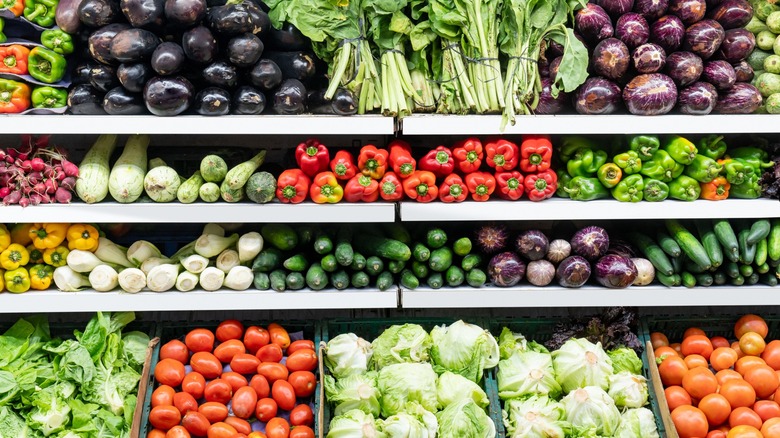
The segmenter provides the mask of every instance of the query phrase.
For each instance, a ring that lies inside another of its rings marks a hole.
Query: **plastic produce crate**
[[[491,332],[497,339],[503,327],[507,327],[515,333],[521,333],[529,341],[535,341],[539,343],[544,343],[552,337],[556,324],[562,321],[557,319],[526,317],[518,318],[492,318],[489,325]],[[643,374],[648,380],[649,407],[653,412],[660,437],[666,437],[666,429],[660,413],[656,389],[650,375],[650,371],[648,363],[648,353],[646,348],[641,357],[643,364]],[[499,404],[499,410],[498,417],[501,421],[499,431],[502,438],[508,436],[503,424],[501,410],[502,406]],[[639,338],[642,340],[642,329],[641,319],[638,329]],[[496,369],[491,373],[495,382],[497,387]],[[496,397],[499,392],[496,388]],[[660,394],[663,395],[662,388]]]
[[[371,342],[386,329],[393,325],[418,324],[429,332],[437,325],[448,325],[459,320],[455,318],[427,318],[407,317],[409,318],[354,319],[333,319],[325,321],[322,325],[320,356],[322,358],[323,351],[322,346],[335,336],[345,333],[354,333],[367,341]],[[488,411],[490,417],[496,425],[497,436],[501,436],[498,430],[503,430],[501,422],[501,410],[498,399],[497,385],[492,372],[486,371],[481,385],[490,400]],[[323,438],[327,435],[331,418],[331,407],[325,399],[324,388],[321,384],[318,391],[322,391],[318,397],[322,402],[318,412],[321,428],[319,437]],[[465,322],[477,325],[487,329],[488,325],[483,318],[462,318]],[[324,373],[329,374],[328,367],[324,367],[321,359],[320,363]]]
[[[153,429],[149,423],[149,417],[151,409],[151,395],[157,385],[154,379],[154,368],[160,360],[160,349],[166,342],[176,339],[183,341],[187,333],[196,328],[205,328],[214,332],[217,327],[223,320],[203,320],[199,321],[164,321],[159,324],[159,342],[152,353],[150,371],[144,383],[149,387],[142,404],[139,396],[139,406],[143,406],[138,438],[146,438],[148,432]],[[276,322],[286,329],[293,339],[308,339],[313,341],[316,347],[321,339],[320,321],[312,320],[254,320],[244,319],[240,321],[247,327],[254,325],[265,327],[272,322]],[[318,429],[317,396],[320,392],[320,385],[319,373],[315,370],[318,380],[317,387],[312,397],[314,424],[312,428],[316,433]],[[293,337],[297,333],[301,333],[303,337]]]

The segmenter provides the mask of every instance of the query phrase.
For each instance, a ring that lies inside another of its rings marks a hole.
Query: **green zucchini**
[[[208,155],[202,159],[200,166],[200,172],[206,182],[221,183],[227,174],[228,168],[226,162],[220,156],[211,154],[213,155]]]
[[[629,234],[629,238],[653,265],[657,271],[661,272],[667,275],[671,275],[674,271],[672,264],[664,251],[661,247],[655,244],[650,237],[640,232],[634,232]]]
[[[101,134],[88,151],[79,165],[79,176],[76,181],[75,186],[75,190],[79,198],[88,204],[90,204],[102,201],[108,195],[108,184],[111,167],[110,166],[110,159],[117,144],[118,135],[114,134]]]
[[[745,283],[748,285],[754,285],[758,283],[760,279],[760,275],[756,272],[753,272],[750,276],[745,278]]]
[[[380,291],[384,291],[389,289],[394,286],[394,281],[393,274],[388,271],[383,271],[377,276],[376,286]]]
[[[275,177],[268,172],[263,171],[252,174],[247,181],[245,189],[248,198],[255,203],[264,204],[270,202],[275,198],[277,185]]]
[[[427,264],[423,262],[419,262],[415,260],[412,262],[411,267],[412,272],[420,279],[423,279],[427,277],[429,273],[429,270]]]
[[[768,255],[769,259],[774,260],[780,260],[780,219],[772,219],[771,224],[771,228],[770,233],[768,237]]]
[[[235,189],[230,188],[224,180],[220,187],[220,194],[222,199],[227,202],[232,203],[236,203],[242,201],[244,197],[244,192],[243,188]]]
[[[760,276],[760,280],[763,284],[774,287],[778,285],[778,278],[774,275],[770,273],[766,273],[768,274],[763,274]]]
[[[469,254],[472,250],[472,242],[468,237],[464,237],[457,240],[453,243],[453,251],[456,255],[461,256],[465,256]]]
[[[478,254],[468,254],[462,259],[461,263],[461,267],[463,270],[468,272],[480,266],[482,262],[482,256]]]
[[[684,271],[681,276],[681,285],[687,288],[692,288],[696,286],[696,280],[695,276],[691,273],[686,271]]]
[[[745,277],[741,275],[731,279],[731,285],[736,286],[741,286],[745,284]]]
[[[366,259],[362,254],[355,252],[353,257],[353,261],[351,265],[350,264],[351,269],[358,271],[362,270],[365,268],[366,264]]]
[[[670,219],[665,221],[666,228],[678,243],[685,254],[689,258],[705,270],[709,270],[712,266],[708,255],[701,243],[697,240],[695,236],[676,220]],[[686,283],[684,279],[683,284]]]
[[[315,227],[311,225],[304,225],[297,227],[297,236],[298,234],[299,245],[306,246],[312,243],[315,237],[315,234],[319,234],[318,233]]]
[[[333,254],[328,254],[322,258],[320,262],[320,265],[323,270],[327,272],[335,272],[339,266],[337,260]]]
[[[729,262],[724,265],[725,267],[725,274],[732,279],[737,277],[740,275],[739,266],[737,263],[733,262]]]
[[[442,229],[438,228],[433,228],[428,231],[426,236],[427,246],[434,249],[441,248],[446,244],[447,240],[447,235]]]
[[[400,261],[390,260],[387,265],[388,269],[391,273],[396,274],[400,273],[405,267],[406,266],[406,262]]]
[[[255,272],[270,272],[277,268],[282,261],[282,253],[276,248],[270,247],[266,247],[257,255],[253,262],[252,269]]]
[[[433,289],[439,289],[444,286],[444,281],[443,277],[441,273],[433,273],[428,277],[426,282],[429,287]]]
[[[677,274],[681,273],[682,269],[683,263],[686,258],[683,254],[679,257],[672,257],[670,260],[671,263],[673,268],[673,272]]]
[[[283,251],[288,251],[294,249],[298,243],[298,236],[295,230],[290,226],[286,224],[271,223],[264,225],[261,229],[261,234],[265,242],[266,242]]]
[[[269,290],[271,286],[270,283],[270,278],[268,274],[264,272],[258,272],[254,274],[254,278],[253,283],[255,288],[259,290]]]
[[[361,271],[357,271],[352,274],[351,281],[352,286],[356,288],[363,288],[368,286],[370,282],[370,278],[365,272]]]
[[[714,282],[714,280],[713,276],[709,273],[705,272],[697,275],[695,275],[696,282],[698,286],[707,287],[712,286]]]
[[[308,287],[313,290],[321,290],[328,286],[328,276],[319,263],[313,263],[309,268],[306,274],[305,278],[305,282]]]
[[[420,262],[424,262],[428,260],[430,256],[430,251],[427,247],[420,243],[416,243],[413,248],[412,255],[414,259]]]
[[[445,279],[449,287],[455,287],[459,286],[464,283],[465,279],[465,274],[463,270],[458,266],[452,265],[446,271],[445,275]]]
[[[181,184],[179,186],[177,190],[177,198],[179,202],[187,204],[195,202],[198,199],[200,187],[205,183],[199,171],[196,171],[192,176]]]
[[[330,237],[326,234],[321,234],[323,235],[318,236],[314,242],[313,246],[316,253],[322,255],[327,254],[333,251],[333,243]]]
[[[286,287],[291,290],[300,290],[304,288],[306,284],[305,285],[305,280],[303,274],[299,272],[290,272],[286,277]]]
[[[705,221],[696,221],[696,227],[703,246],[710,260],[712,268],[718,268],[723,262],[723,253],[719,242],[710,223]]]
[[[759,273],[760,274],[764,274],[769,272],[771,268],[768,263],[763,263],[765,264],[757,265],[755,266],[754,271]]]
[[[766,238],[759,240],[756,244],[756,253],[754,261],[754,264],[758,265],[762,265],[766,263],[768,258],[768,242]]]
[[[718,271],[713,274],[713,281],[715,285],[723,285],[727,282],[728,278],[726,274],[722,271]]]
[[[668,287],[673,287],[681,285],[681,278],[679,274],[675,274],[668,276],[662,273],[656,272],[656,277],[662,284]]]
[[[385,234],[388,238],[399,241],[407,245],[411,245],[412,241],[412,237],[406,227],[400,224],[396,223],[391,223],[387,224],[383,224],[382,228],[385,232]]]
[[[208,182],[200,186],[198,191],[200,199],[205,202],[210,203],[217,202],[220,198],[220,189],[218,185],[214,183]]]
[[[699,274],[703,273],[707,271],[689,259],[686,258],[683,267],[684,270],[689,272],[693,274]]]
[[[744,264],[752,264],[755,258],[756,249],[756,245],[749,245],[747,242],[747,237],[750,233],[750,229],[746,228],[739,232],[738,237],[740,256],[740,262]]]
[[[478,268],[474,268],[466,273],[466,281],[471,287],[478,288],[483,287],[487,280],[487,277],[484,271]]]
[[[286,290],[286,274],[284,270],[280,269],[276,269],[269,274],[270,284],[272,289],[278,292],[282,292]]]
[[[306,255],[302,254],[297,254],[290,257],[283,262],[283,267],[289,271],[298,272],[302,272],[306,271],[309,265],[308,261],[305,256]]]
[[[350,278],[348,274],[344,270],[340,270],[330,275],[330,282],[333,287],[338,290],[343,290],[349,288],[350,282]]]
[[[400,279],[400,283],[402,287],[409,290],[413,290],[419,287],[419,280],[410,269],[404,269],[401,273]]]
[[[665,253],[671,257],[678,257],[681,255],[682,251],[679,245],[668,233],[663,230],[659,229],[657,233],[656,238],[658,244],[662,249]]]
[[[262,150],[250,159],[231,168],[226,174],[223,181],[223,185],[227,185],[232,190],[240,190],[245,186],[248,180],[255,170],[263,164],[266,154],[266,150]]]
[[[370,256],[370,257],[366,259],[365,269],[368,274],[372,276],[379,275],[384,269],[384,264],[382,260],[378,257],[374,256]]]
[[[730,223],[724,219],[713,220],[713,229],[725,253],[725,255],[730,261],[735,262],[739,261],[739,249],[738,240],[734,231]]]
[[[771,229],[770,221],[767,219],[761,219],[755,221],[750,228],[750,232],[747,238],[747,244],[752,245],[758,243],[759,241],[768,237],[770,233]]]
[[[411,249],[404,243],[397,240],[369,235],[364,235],[354,242],[356,248],[362,253],[366,255],[371,255],[381,257],[388,260],[405,261],[409,260],[412,255]]]
[[[338,263],[342,266],[351,266],[354,256],[354,250],[351,242],[352,238],[352,232],[350,228],[346,226],[342,226],[338,231],[336,247],[335,248],[335,255]]]

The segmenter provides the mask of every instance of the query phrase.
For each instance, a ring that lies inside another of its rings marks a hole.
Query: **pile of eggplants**
[[[748,0],[595,0],[575,15],[575,32],[590,50],[590,78],[574,93],[573,102],[576,112],[583,114],[611,114],[625,109],[632,114],[643,115],[665,114],[675,109],[683,114],[704,115],[713,111],[724,114],[753,113],[761,104],[761,95],[750,83],[754,73],[746,59],[755,46],[755,37],[743,27],[751,20],[752,8]]]
[[[273,28],[260,0],[229,1],[221,0],[62,0],[56,14],[58,27],[79,36],[75,39],[82,45],[80,62],[73,73],[73,82],[68,101],[72,114],[148,115],[172,116],[184,113],[212,116],[231,114],[300,114],[306,112],[347,115],[356,113],[355,98],[348,90],[340,90],[332,100],[322,98],[327,83],[321,63],[311,52],[311,42],[290,24],[278,30]]]

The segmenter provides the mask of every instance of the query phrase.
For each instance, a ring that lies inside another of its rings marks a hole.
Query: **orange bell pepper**
[[[719,176],[707,183],[701,183],[701,199],[712,200],[722,200],[728,198],[731,184],[727,180],[725,176]]]
[[[430,202],[438,198],[438,187],[436,184],[436,177],[433,172],[418,170],[402,182],[404,191],[408,197],[419,202]]]
[[[358,167],[363,174],[379,181],[384,175],[387,170],[389,155],[388,151],[384,149],[379,149],[372,145],[367,145],[361,148],[358,158]]]
[[[319,204],[330,203],[338,203],[343,198],[344,192],[343,188],[339,184],[336,175],[332,172],[321,172],[314,177],[310,190],[310,194],[312,201]]]

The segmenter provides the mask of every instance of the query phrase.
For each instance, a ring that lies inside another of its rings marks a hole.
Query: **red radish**
[[[41,197],[41,203],[50,204],[50,203],[54,203],[54,201],[50,195],[48,194],[42,194]]]
[[[40,204],[42,200],[41,195],[37,193],[32,193],[29,198],[30,205],[31,205],[35,206]]]
[[[59,187],[56,191],[54,197],[55,201],[59,203],[67,204],[71,202],[72,197],[72,193],[62,187]]]
[[[44,183],[45,187],[45,193],[49,194],[53,194],[57,191],[58,186],[55,180],[50,179],[46,179]]]
[[[17,190],[18,191],[13,191],[3,199],[3,204],[6,205],[18,204],[22,198],[22,194],[21,192]]]
[[[32,172],[27,177],[29,182],[33,184],[37,184],[37,183],[42,181],[43,177],[40,172]]]
[[[19,167],[23,170],[27,172],[29,172],[33,170],[32,166],[32,162],[29,160],[23,160],[21,163],[21,165]]]
[[[11,193],[11,191],[10,187],[4,187],[0,188],[0,200],[4,199],[7,196]]]
[[[47,187],[46,186],[43,182],[39,182],[33,186],[33,192],[39,194],[45,193],[47,191]]]
[[[62,156],[61,161],[62,167],[66,175],[66,176],[77,177],[79,176],[79,171],[77,166],[63,157]]]
[[[67,190],[72,191],[75,187],[76,179],[72,177],[69,177],[65,178],[61,181],[60,186],[66,189]]]

